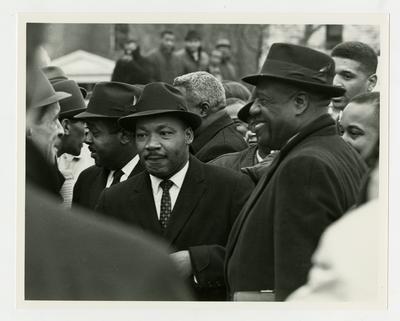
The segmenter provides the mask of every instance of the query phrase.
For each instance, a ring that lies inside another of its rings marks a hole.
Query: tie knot
[[[124,172],[120,169],[116,171],[115,171],[113,175],[114,180],[115,179],[118,179],[118,182],[124,174]]]
[[[171,188],[173,184],[173,182],[169,180],[164,180],[160,182],[160,186],[163,190],[164,191],[169,191],[170,187]]]

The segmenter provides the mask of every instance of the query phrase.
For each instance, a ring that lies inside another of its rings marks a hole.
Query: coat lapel
[[[92,185],[90,189],[91,199],[91,206],[93,209],[96,205],[99,199],[100,193],[104,190],[106,186],[107,180],[109,174],[109,170],[108,170],[104,168],[99,168],[99,172]]]
[[[184,180],[169,221],[164,235],[170,242],[172,244],[184,227],[186,223],[193,213],[198,203],[202,197],[206,189],[206,185],[204,181],[204,165],[194,157],[190,157],[190,161],[188,171]]]
[[[162,235],[163,233],[161,226],[158,219],[153,196],[151,184],[148,172],[143,172],[133,180],[134,184],[132,192],[130,196],[130,207],[134,216],[138,221],[140,226],[145,229],[157,234]]]

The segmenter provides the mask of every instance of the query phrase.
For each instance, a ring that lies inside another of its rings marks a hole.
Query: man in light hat
[[[26,127],[27,127],[26,154],[26,171],[27,181],[51,194],[59,196],[59,190],[62,183],[60,180],[55,161],[58,150],[59,141],[64,132],[58,118],[60,110],[59,102],[71,96],[70,94],[62,91],[55,91],[43,73],[39,70],[34,69],[30,74],[35,79],[35,84],[28,83],[29,93]]]
[[[136,150],[134,139],[132,131],[127,130],[119,126],[118,119],[131,113],[132,109],[138,98],[141,92],[140,88],[136,86],[123,83],[113,82],[102,82],[95,85],[87,110],[75,116],[74,118],[84,120],[87,124],[89,131],[85,139],[85,143],[89,145],[89,149],[92,157],[95,161],[95,165],[88,168],[80,174],[74,187],[73,196],[73,205],[78,205],[93,209],[95,208],[99,196],[103,189],[120,182],[141,172],[142,170]]]
[[[258,293],[254,299],[265,296],[269,300],[283,300],[294,290],[306,282],[307,274],[311,266],[311,257],[325,228],[340,217],[356,202],[362,179],[366,171],[366,165],[359,156],[338,134],[335,122],[328,113],[330,98],[344,94],[344,89],[332,85],[334,74],[334,62],[329,56],[306,47],[282,43],[274,43],[271,47],[260,73],[246,77],[242,80],[255,86],[251,104],[247,105],[247,111],[253,119],[253,126],[257,134],[270,149],[280,151],[267,172],[262,178],[242,210],[232,229],[226,250],[226,280],[231,299],[238,300],[249,297],[254,293]]]
[[[253,186],[247,176],[219,167],[204,164],[189,154],[189,146],[193,140],[193,132],[202,122],[197,114],[187,111],[185,99],[179,90],[165,83],[153,83],[145,86],[133,114],[119,119],[121,126],[128,130],[135,130],[137,149],[142,163],[146,170],[133,178],[107,189],[102,193],[97,210],[131,225],[137,226],[167,241],[174,252],[171,256],[175,261],[183,276],[191,285],[198,300],[224,300],[226,296],[223,274],[224,249],[231,226],[251,191]]]

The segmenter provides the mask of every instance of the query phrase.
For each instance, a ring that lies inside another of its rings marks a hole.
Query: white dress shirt
[[[58,168],[63,175],[65,179],[63,186],[61,188],[60,193],[63,198],[63,206],[70,209],[72,201],[73,188],[78,178],[80,173],[87,168],[94,165],[94,160],[90,156],[90,152],[87,147],[87,145],[84,145],[79,156],[75,156],[65,153],[60,156],[57,160],[58,164]]]
[[[181,170],[168,179],[173,182],[173,184],[169,191],[171,200],[171,212],[173,209],[176,201],[183,183],[185,177],[189,166],[189,160]],[[155,205],[157,213],[158,219],[160,219],[160,214],[161,200],[163,192],[162,188],[160,187],[160,183],[164,180],[152,175],[150,177]]]
[[[130,161],[121,169],[124,173],[121,177],[120,180],[120,182],[127,180],[129,176],[139,161],[139,156],[137,155]],[[114,176],[115,170],[112,170],[109,174],[107,180],[106,188],[110,187],[112,183]]]

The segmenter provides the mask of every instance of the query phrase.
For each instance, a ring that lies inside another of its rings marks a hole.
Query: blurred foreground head
[[[28,69],[27,82],[27,98],[26,128],[27,138],[31,140],[41,152],[49,163],[54,163],[60,138],[64,132],[62,127],[58,119],[60,108],[59,101],[72,96],[65,92],[56,92],[51,85],[43,73],[39,70],[32,67]]]

